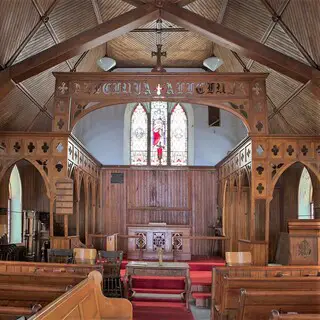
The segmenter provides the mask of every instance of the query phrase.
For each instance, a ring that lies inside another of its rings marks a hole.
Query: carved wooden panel
[[[63,132],[71,130],[79,119],[88,113],[101,107],[126,103],[165,100],[194,103],[218,107],[227,110],[240,117],[246,125],[249,131],[260,135],[268,132],[265,82],[266,74],[258,73],[217,74],[211,73],[176,74],[172,73],[157,74],[107,73],[54,73],[56,78],[55,101],[53,127],[53,131]],[[71,108],[71,114],[69,118],[69,104]]]

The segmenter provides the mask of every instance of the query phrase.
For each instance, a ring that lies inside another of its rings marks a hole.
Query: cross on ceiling
[[[152,51],[152,57],[156,56],[157,57],[157,61],[156,65],[152,70],[152,72],[166,72],[166,71],[162,66],[161,57],[165,57],[167,56],[167,52],[162,52],[162,46],[161,44],[157,44],[157,51]]]

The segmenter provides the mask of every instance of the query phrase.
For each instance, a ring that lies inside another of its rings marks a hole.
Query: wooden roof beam
[[[220,45],[237,52],[279,72],[295,80],[305,83],[312,79],[313,68],[266,46],[235,31],[227,28],[222,25],[207,19],[190,11],[168,3],[166,3],[161,12],[164,19],[170,22],[198,33],[219,44]]]
[[[146,4],[139,7],[94,27],[48,49],[24,60],[0,72],[0,98],[2,98],[14,88],[12,81],[16,83],[21,82],[54,66],[84,52],[122,35],[127,33],[140,26],[158,18],[158,8],[151,4]]]

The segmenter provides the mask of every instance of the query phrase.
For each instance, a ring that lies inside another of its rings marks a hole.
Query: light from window
[[[179,166],[180,165],[187,165],[188,162],[187,151],[188,142],[187,137],[187,117],[185,112],[181,105],[177,104],[172,111],[171,115],[170,130],[171,128],[170,145],[171,165]]]
[[[134,110],[131,119],[131,165],[148,165],[148,117],[146,111],[142,105],[138,104]]]
[[[150,153],[151,159],[151,165],[167,165],[167,158],[168,150],[167,141],[167,131],[168,127],[167,120],[167,102],[152,102],[151,105],[151,155]]]
[[[301,219],[313,219],[314,217],[313,207],[312,200],[312,196],[313,190],[311,178],[309,173],[307,169],[305,167],[302,171],[299,184],[298,207],[298,218]]]
[[[168,102],[159,101],[150,103],[150,112],[147,112],[145,108],[139,103],[133,111],[131,118],[131,165],[143,165],[164,166],[166,165],[181,166],[188,164],[188,121],[186,113],[183,107],[178,103],[170,113]]]

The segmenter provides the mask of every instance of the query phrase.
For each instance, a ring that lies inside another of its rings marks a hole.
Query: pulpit
[[[190,229],[189,227],[173,225],[168,225],[160,223],[149,224],[142,226],[128,227],[128,259],[133,259],[158,260],[158,250],[160,247],[163,251],[163,260],[182,260],[184,261],[191,260],[191,252],[190,239],[186,238],[190,236]],[[138,238],[130,238],[130,236],[141,236]]]
[[[294,265],[320,265],[320,219],[313,219],[307,220],[292,220],[288,221],[289,238],[290,248],[290,253],[289,264]]]

